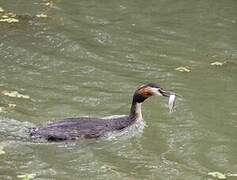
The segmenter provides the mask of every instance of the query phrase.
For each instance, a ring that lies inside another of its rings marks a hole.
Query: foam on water
[[[31,123],[26,121],[22,122],[14,119],[4,118],[1,117],[0,120],[0,134],[2,139],[7,140],[29,140],[29,136],[27,132],[27,131],[29,127],[34,127],[34,124]]]
[[[111,140],[119,138],[128,138],[136,136],[141,136],[143,132],[145,125],[146,127],[145,121],[141,121],[137,122],[128,127],[121,131],[115,131],[107,133],[105,137],[102,139]],[[109,116],[103,117],[103,119],[118,118],[128,116],[126,115],[111,115],[113,116]]]

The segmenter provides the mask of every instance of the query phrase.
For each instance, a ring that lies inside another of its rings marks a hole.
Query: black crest
[[[155,88],[160,88],[160,85],[157,83],[149,83],[145,85],[148,86]]]

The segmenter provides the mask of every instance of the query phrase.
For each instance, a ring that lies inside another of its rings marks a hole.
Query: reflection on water
[[[17,175],[34,173],[38,179],[163,179],[207,179],[207,172],[218,171],[224,173],[237,173],[236,150],[237,105],[235,101],[237,85],[236,81],[237,57],[236,5],[234,1],[151,1],[75,1],[38,1],[31,3],[25,0],[17,1],[10,0],[6,2],[0,0],[0,7],[5,11],[0,13],[1,17],[6,12],[12,12],[20,22],[14,23],[0,22],[0,91],[16,91],[22,94],[28,95],[30,99],[11,97],[0,94],[0,145],[6,153],[0,155],[0,179],[16,179]],[[147,124],[139,134],[130,134],[136,128],[119,137],[100,140],[60,143],[37,143],[26,140],[25,127],[43,124],[68,117],[87,116],[107,116],[115,114],[128,114],[133,91],[139,85],[145,82],[158,82],[165,88],[176,92],[181,95],[177,100],[177,109],[173,114],[168,113],[167,100],[162,98],[150,99],[143,104],[144,118]],[[178,72],[176,67],[190,67],[191,72]],[[221,66],[211,66],[212,62],[226,62]],[[38,16],[43,14],[49,16],[45,18]]]

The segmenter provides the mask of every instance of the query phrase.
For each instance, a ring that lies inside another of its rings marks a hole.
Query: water
[[[193,1],[173,0],[125,1],[121,0],[103,1],[52,1],[51,5],[46,6],[47,1],[39,1],[30,2],[26,0],[16,1],[11,0],[5,1],[0,0],[0,5],[3,9],[16,13],[20,22],[11,24],[0,22],[0,90],[17,91],[22,94],[29,95],[31,99],[16,98],[0,95],[0,106],[6,108],[0,114],[0,140],[5,152],[0,158],[0,179],[15,179],[22,174],[36,174],[35,179],[162,179],[208,179],[207,172],[218,171],[224,173],[237,173],[237,140],[237,111],[236,92],[237,86],[237,40],[237,5],[235,1]],[[167,105],[167,98],[152,98],[143,103],[143,114],[146,124],[143,131],[134,136],[129,133],[117,138],[66,143],[35,143],[25,140],[22,128],[53,122],[66,117],[89,116],[104,116],[124,114],[128,113],[133,90],[143,82],[158,82],[165,88],[182,95],[178,98],[176,111],[170,115]],[[192,70],[188,73],[176,71],[175,67],[187,66]],[[210,62],[227,62],[222,66],[210,66]],[[47,14],[49,18],[37,18],[36,14]],[[15,104],[16,107],[9,108],[7,104]]]

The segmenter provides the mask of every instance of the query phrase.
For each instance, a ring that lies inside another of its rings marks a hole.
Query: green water
[[[45,5],[46,1],[10,0],[6,1],[0,0],[0,5],[4,10],[15,12],[20,22],[10,24],[0,21],[0,90],[15,91],[30,96],[30,99],[9,97],[4,95],[0,95],[0,107],[5,107],[4,111],[0,112],[0,140],[5,152],[0,155],[0,179],[17,179],[17,175],[26,174],[36,174],[35,179],[129,179],[190,180],[215,179],[207,176],[207,172],[237,173],[237,100],[237,2],[233,0],[180,1],[170,0],[127,1],[123,0],[99,1],[55,0],[50,7]],[[146,124],[144,130],[136,136],[125,135],[121,137],[104,140],[67,143],[33,143],[12,138],[8,135],[23,136],[22,127],[43,124],[68,117],[87,116],[103,116],[127,114],[129,110],[132,94],[137,86],[146,82],[158,82],[166,89],[172,90],[181,95],[177,100],[176,111],[169,115],[166,98],[152,98],[143,103],[143,114]],[[191,72],[179,72],[174,69],[181,66],[188,66]],[[222,66],[211,66],[210,64],[217,61],[226,63]],[[49,18],[37,18],[36,14],[47,14]],[[15,104],[16,107],[7,108],[8,104]]]

